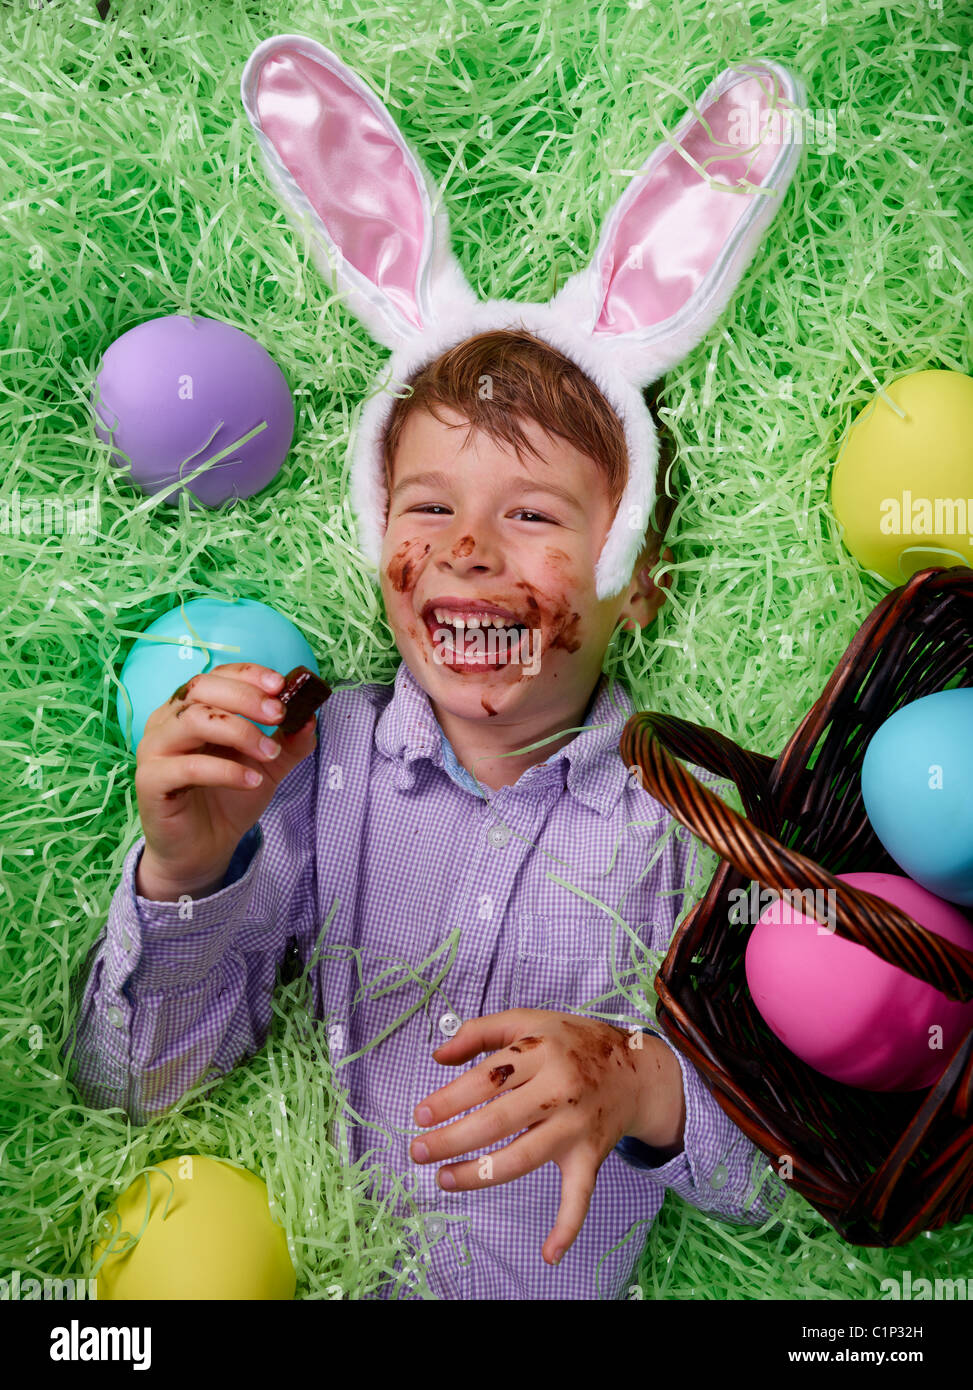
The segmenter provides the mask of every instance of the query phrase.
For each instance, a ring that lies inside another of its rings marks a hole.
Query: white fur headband
[[[609,214],[591,264],[574,274],[547,304],[476,298],[450,246],[448,220],[439,191],[375,92],[335,54],[306,36],[276,35],[257,45],[241,76],[242,100],[269,175],[294,226],[310,231],[313,260],[328,276],[333,270],[348,305],[376,340],[392,350],[390,381],[401,383],[444,351],[483,331],[524,327],[578,365],[601,391],[623,424],[630,466],[627,483],[595,570],[597,598],[618,595],[630,580],[656,500],[657,435],[641,391],[680,362],[703,338],[730,298],[770,222],[798,163],[801,145],[787,138],[786,123],[764,119],[768,112],[805,102],[803,83],[779,64],[765,61],[722,71],[669,140],[654,149]],[[352,447],[351,494],[361,548],[369,562],[378,568],[388,502],[380,439],[396,396],[377,389],[364,407]]]

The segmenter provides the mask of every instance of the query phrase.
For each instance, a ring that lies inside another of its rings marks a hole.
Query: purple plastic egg
[[[282,372],[264,348],[244,332],[224,322],[197,316],[171,315],[150,320],[124,333],[105,351],[92,396],[96,434],[113,448],[112,463],[130,473],[131,480],[152,495],[211,461],[212,465],[183,487],[176,487],[165,500],[175,505],[185,489],[191,508],[197,499],[210,506],[259,493],[276,475],[290,448],[295,424],[293,400]]]

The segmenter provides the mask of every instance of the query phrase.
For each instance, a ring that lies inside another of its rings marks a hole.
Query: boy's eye
[[[538,513],[525,509],[518,509],[513,515],[522,515],[532,517],[539,521],[550,524],[554,524],[551,519]],[[424,504],[410,509],[413,511],[425,512],[434,511],[442,511],[446,510],[442,504]]]

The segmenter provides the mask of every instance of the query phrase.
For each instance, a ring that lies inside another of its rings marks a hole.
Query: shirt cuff
[[[247,872],[263,842],[262,830],[258,822],[243,837],[236,848],[219,887],[204,898],[184,894],[193,903],[190,915],[186,901],[158,901],[140,896],[135,886],[138,867],[145,847],[144,835],[130,850],[122,876],[128,886],[131,899],[141,919],[147,923],[157,920],[166,921],[175,909],[175,920],[191,920],[198,926],[222,919],[224,906],[215,914],[203,906],[213,904],[223,891],[246,876]]]
[[[786,1184],[776,1177],[765,1156],[731,1120],[689,1060],[661,1032],[656,1034],[674,1052],[682,1072],[686,1115],[682,1153],[660,1163],[656,1152],[628,1135],[615,1147],[621,1158],[632,1166],[650,1172],[655,1178],[698,1209],[737,1222],[756,1224],[777,1213],[786,1196]]]
[[[226,873],[218,891],[230,886],[244,875],[255,854],[262,843],[262,832],[259,823],[249,829],[239,843],[232,857]]]
[[[128,905],[116,949],[108,951],[108,982],[128,996],[128,985],[138,989],[187,988],[205,979],[222,957],[247,908],[260,860],[263,837],[259,824],[246,833],[235,851],[220,888],[202,899],[186,895],[180,900],[159,902],[138,895],[135,885],[137,868],[145,846],[144,836],[128,851],[123,871],[123,896]]]

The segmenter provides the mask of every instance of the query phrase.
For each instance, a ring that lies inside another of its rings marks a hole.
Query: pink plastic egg
[[[778,897],[761,915],[750,936],[745,953],[745,969],[752,1000],[768,1026],[790,1051],[821,1073],[843,1084],[874,1091],[908,1091],[933,1086],[973,1023],[973,1003],[948,1000],[940,991],[875,956],[869,949],[838,936],[800,910],[800,897],[792,904]],[[973,952],[973,922],[959,909],[902,875],[864,872],[837,875],[838,879],[892,903],[925,928]]]

